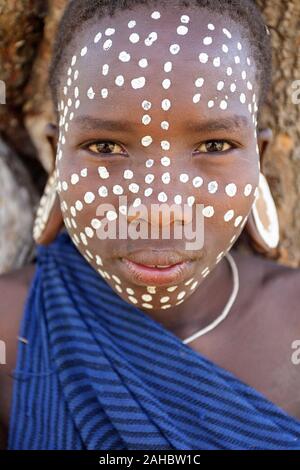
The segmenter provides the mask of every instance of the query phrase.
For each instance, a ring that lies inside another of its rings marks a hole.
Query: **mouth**
[[[120,264],[120,268],[124,276],[130,281],[138,285],[167,286],[176,284],[181,282],[192,276],[194,271],[195,260],[184,259],[183,257],[173,253],[156,253],[152,252],[148,253],[147,252],[136,254],[133,258],[133,255],[119,259]]]

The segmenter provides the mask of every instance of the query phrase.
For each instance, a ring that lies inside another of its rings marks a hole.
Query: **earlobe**
[[[269,257],[273,258],[277,257],[278,247],[280,240],[280,230],[278,216],[276,206],[267,180],[260,170],[259,177],[259,182],[257,187],[255,200],[253,204],[246,224],[245,229],[249,236],[250,242],[257,251]],[[262,167],[263,161],[270,143],[272,142],[273,134],[271,128],[266,128],[258,132],[258,145],[260,156],[260,163]]]
[[[45,135],[51,147],[52,152],[53,170],[49,177],[47,182],[37,210],[33,230],[33,236],[36,243],[42,245],[46,245],[52,242],[56,237],[63,225],[63,219],[61,211],[60,202],[57,190],[57,176],[55,166],[56,155],[58,139],[58,130],[56,124],[48,123],[45,129]]]
[[[259,178],[259,184],[258,184],[256,197],[251,209],[245,228],[250,239],[250,242],[257,251],[269,257],[277,257],[278,247],[280,240],[280,230],[278,216],[276,206],[267,181],[264,175],[260,171]]]
[[[42,245],[46,245],[52,242],[56,237],[63,225],[63,219],[61,211],[60,202],[57,190],[56,172],[55,169],[50,176],[45,187],[44,192],[37,210],[33,230],[33,236],[36,243]]]

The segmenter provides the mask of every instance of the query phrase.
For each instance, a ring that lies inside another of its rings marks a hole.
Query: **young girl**
[[[261,253],[273,252],[279,242],[276,210],[266,181],[259,169],[271,132],[257,130],[258,112],[269,86],[271,59],[269,32],[252,0],[217,0],[173,2],[73,0],[67,7],[57,33],[50,73],[50,83],[58,124],[49,124],[46,132],[52,145],[55,164],[38,211],[34,233],[38,246],[37,264],[1,279],[1,338],[6,344],[7,364],[0,367],[1,416],[3,449],[181,449],[300,449],[300,378],[297,351],[300,329],[299,302],[299,272],[262,257],[230,250],[245,228]]]

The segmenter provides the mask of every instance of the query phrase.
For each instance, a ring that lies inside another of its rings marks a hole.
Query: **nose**
[[[134,221],[137,222],[143,222],[147,223],[152,226],[161,227],[169,225],[179,224],[184,225],[191,223],[192,219],[192,208],[186,204],[185,205],[161,203],[162,204],[143,204],[136,208],[131,207],[128,212],[127,216],[127,220],[129,223]]]

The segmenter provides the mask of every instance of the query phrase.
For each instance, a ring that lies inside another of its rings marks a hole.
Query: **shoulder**
[[[1,392],[0,411],[0,422],[5,429],[8,421],[12,386],[11,371],[14,369],[16,361],[19,327],[29,289],[35,270],[35,265],[31,264],[9,273],[4,274],[0,276],[0,342],[1,349],[0,366],[0,388]]]
[[[275,260],[267,258],[257,253],[247,253],[234,251],[233,254],[241,273],[241,282],[247,283],[249,287],[255,284],[255,301],[257,306],[264,307],[264,314],[272,316],[272,321],[284,322],[286,330],[290,324],[290,327],[293,331],[297,325],[300,332],[300,317],[299,313],[300,303],[300,268],[295,268],[284,265]]]
[[[234,361],[238,361],[240,367],[239,372],[244,380],[263,393],[293,416],[300,418],[300,405],[299,396],[296,392],[300,386],[299,362],[300,356],[300,269],[286,266],[258,254],[251,254],[232,252],[240,273],[240,288],[244,291],[243,315],[236,321],[237,329],[234,334],[242,339],[238,343],[239,354],[234,356]]]
[[[8,347],[10,346],[10,340],[17,337],[18,333],[19,325],[23,311],[25,302],[28,294],[30,285],[35,271],[35,264],[31,264],[14,271],[1,275],[0,278],[0,296],[1,300],[0,309],[0,322],[1,340],[5,342]]]

